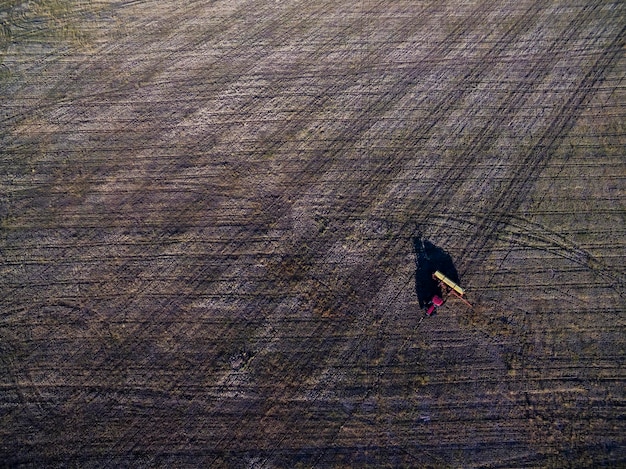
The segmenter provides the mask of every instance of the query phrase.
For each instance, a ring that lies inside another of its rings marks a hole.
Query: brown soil
[[[145,1],[11,0],[0,5],[0,270],[0,461],[11,467],[591,467],[626,465],[625,387],[626,143],[626,4],[619,1],[460,0],[312,1],[297,0]],[[435,316],[423,319],[417,239],[426,240],[451,261],[474,309],[451,297]]]

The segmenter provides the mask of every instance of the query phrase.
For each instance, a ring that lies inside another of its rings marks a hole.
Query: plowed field
[[[586,467],[626,465],[626,3],[619,0],[387,0],[383,1],[157,0],[3,0],[0,13],[0,465],[24,467]],[[424,317],[424,306],[437,287],[429,282],[431,269],[444,267],[454,274],[474,308],[451,296],[434,317]]]

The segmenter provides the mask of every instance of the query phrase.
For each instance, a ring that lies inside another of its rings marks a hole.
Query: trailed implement
[[[461,300],[469,306],[472,307],[471,303],[466,299],[464,289],[443,274],[438,270],[433,273],[432,277],[437,282],[443,296],[434,295],[429,304],[426,314],[430,316],[436,311],[438,307],[442,306],[449,295],[453,295]]]

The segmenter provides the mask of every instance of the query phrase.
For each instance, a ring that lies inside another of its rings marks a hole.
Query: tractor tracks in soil
[[[516,204],[519,204],[523,197],[524,191],[524,187],[528,187],[528,183],[532,183],[532,179],[533,178],[529,177],[524,180],[522,185],[521,183],[516,184],[520,187],[513,192],[514,196],[510,196],[509,201],[511,208]],[[584,15],[582,13],[575,19],[578,21],[574,22],[572,27],[571,25],[570,38],[579,30],[580,26],[588,14],[593,11],[593,6],[589,6],[589,11],[586,10]],[[491,228],[491,232],[488,230],[485,232],[492,235],[490,236],[484,236],[484,239],[489,239],[493,234],[498,224],[490,220],[488,225],[484,221],[482,228]],[[341,356],[349,359],[349,357],[354,356],[354,352],[360,344],[352,344],[347,347],[345,354],[342,353]],[[452,176],[459,180],[462,178],[463,171],[469,168],[472,163],[471,160],[469,164],[459,169],[455,167],[454,172],[455,172]],[[478,140],[474,145],[473,150],[478,150],[482,149],[486,146],[488,141],[488,137],[484,136],[482,140]],[[299,269],[306,269],[310,264],[303,263],[299,265]],[[354,300],[358,300],[359,296],[357,295],[350,295],[347,299]],[[359,327],[358,323],[361,321],[351,321],[351,327]],[[368,316],[367,318],[365,314],[362,318],[363,321],[367,322],[371,320]],[[562,130],[552,125],[552,132]],[[547,55],[543,58],[544,62],[550,59],[551,55]],[[446,112],[446,108],[440,108],[442,116]],[[373,322],[374,327],[379,327],[381,323],[377,322]],[[362,333],[360,337],[366,337],[369,335],[366,333]],[[523,95],[524,94],[520,94],[518,99],[522,99]],[[295,361],[294,366],[298,366],[299,362]],[[435,210],[427,210],[426,213],[434,211]],[[325,296],[330,292],[324,291]],[[564,42],[560,42],[561,46],[565,43]],[[485,135],[489,134],[485,130]],[[438,201],[442,197],[437,197]],[[317,242],[322,242],[318,238]],[[294,258],[299,259],[297,255]],[[614,49],[613,51],[608,53],[614,53]],[[539,79],[538,75],[535,79]],[[385,254],[389,254],[388,250]],[[502,220],[500,218],[499,224]],[[334,323],[333,326],[337,326]],[[370,329],[367,326],[366,329]],[[567,34],[565,37],[568,38]],[[320,330],[319,332],[324,332]],[[519,104],[519,101],[516,102]]]
[[[566,51],[565,44],[575,36],[585,24],[585,20],[591,16],[599,4],[595,4],[586,7],[570,24],[567,34],[561,36],[560,42],[555,43],[538,62],[540,64],[545,64],[552,60],[555,50],[560,51]],[[500,110],[501,120],[495,124],[501,124],[508,117],[511,112],[515,112],[518,107],[526,96],[525,93],[534,85],[538,83],[546,72],[537,72],[527,83],[523,83],[522,87],[513,97],[510,101],[502,105]],[[444,185],[447,191],[452,192],[462,182],[463,174],[473,163],[475,159],[468,157],[469,163],[459,167],[452,168],[449,173],[443,178],[447,181],[452,181],[452,183]],[[476,139],[470,147],[469,153],[478,155],[488,147],[493,136],[488,129],[485,129]],[[519,188],[515,188],[511,193],[508,200],[509,205],[513,209],[515,204],[519,204],[526,193],[524,189],[528,189],[528,185],[533,183],[532,176],[523,179],[523,183],[518,183]],[[498,225],[492,222],[489,226],[484,224],[481,226],[483,239],[489,239]],[[346,350],[345,357],[355,356],[354,352],[361,344],[351,344]],[[421,213],[427,214],[436,213],[438,208],[443,208],[443,202],[438,205],[430,206]],[[367,196],[367,188],[370,187],[376,190],[380,189],[380,183],[377,181],[372,181],[371,185],[365,187],[363,193]],[[468,78],[479,79],[481,72],[480,68],[473,74],[468,74]],[[438,109],[437,115],[442,116],[450,109],[443,106]],[[426,198],[429,200],[447,200],[438,193],[437,196],[433,196]],[[563,130],[552,125],[547,135],[552,136],[551,132],[557,132]],[[512,180],[518,180],[523,174],[522,170],[520,173],[512,176]],[[517,35],[523,28],[522,23],[518,23],[518,28],[515,32]],[[371,318],[365,315],[361,318],[366,323],[371,321]],[[492,59],[505,49],[503,48],[493,53]],[[380,322],[374,321],[372,328],[381,326]],[[391,172],[393,178],[394,169],[390,169],[385,174],[387,177]],[[359,327],[356,321],[351,323],[351,327]],[[368,333],[358,334],[362,337],[368,337]],[[391,254],[392,248],[384,252],[388,255]],[[610,50],[609,54],[614,54],[616,50]],[[454,101],[451,99],[445,102],[447,104]],[[437,117],[433,116],[436,123]],[[365,196],[363,200],[369,200]],[[371,329],[367,325],[365,329]],[[542,156],[545,158],[545,154],[537,158],[538,159]],[[491,230],[484,230],[489,227]],[[502,45],[502,41],[497,42]],[[354,212],[359,212],[359,210],[354,210]],[[396,258],[392,254],[391,258]],[[329,294],[326,290],[324,294]]]
[[[184,296],[173,299],[164,297],[164,302],[155,297],[153,292],[157,289],[145,281],[130,297],[122,292],[117,301],[109,297],[107,309],[113,309],[119,311],[129,311],[145,309],[147,304],[154,304],[155,311],[161,311],[147,320],[140,320],[136,322],[135,328],[130,328],[126,333],[127,339],[118,344],[119,348],[128,356],[134,355],[137,347],[135,337],[142,334],[150,334],[160,328],[168,314],[182,305],[193,296],[193,292],[203,288],[206,284],[203,280],[209,268],[200,268],[189,274],[186,279],[189,285]],[[111,361],[112,356],[108,354],[103,354],[101,359],[91,364],[92,373],[83,374],[81,378],[85,385],[98,380],[102,373],[115,374],[117,370],[124,369],[124,362]],[[125,207],[140,206],[144,195],[140,196],[135,195],[130,197],[123,197],[117,201],[118,205],[119,216],[124,216]],[[124,261],[121,266],[109,274],[116,278],[132,278],[134,269]],[[237,233],[232,233],[231,248],[225,247],[223,252],[236,252],[241,238],[250,235],[249,231],[244,228]],[[324,158],[319,158],[311,163],[301,174],[306,175],[317,175],[320,164],[324,164]],[[160,172],[151,172],[150,177],[157,179],[167,177],[170,170],[176,169],[169,165],[162,165]],[[141,259],[143,246],[130,246],[127,253]],[[173,218],[171,222],[175,224],[184,219],[184,215],[195,207],[189,206],[180,210],[178,217]],[[89,239],[85,239],[82,233],[81,245],[91,245],[97,242],[95,237],[101,234],[92,232]],[[89,296],[96,301],[103,293],[94,291],[95,295]],[[115,213],[116,206],[107,205],[108,209]],[[98,173],[94,173],[94,179],[98,181]],[[225,271],[227,267],[222,267],[217,270]],[[81,400],[77,394],[74,400]],[[144,186],[142,190],[149,189],[149,186]],[[213,271],[213,275],[220,274]],[[67,403],[72,406],[72,401]],[[135,194],[142,192],[138,190]]]
[[[509,241],[514,245],[518,245],[523,247],[552,254],[566,259],[579,266],[592,272],[617,292],[620,296],[624,297],[624,284],[626,280],[626,274],[622,271],[609,266],[590,252],[562,234],[558,233],[539,223],[533,221],[525,216],[509,212],[505,212],[496,215],[491,222],[499,226],[498,232],[492,235],[490,243],[494,244],[498,242]],[[486,223],[483,218],[493,214],[473,213],[460,213],[455,215],[448,215],[434,218],[433,222],[437,225],[451,227],[469,235]],[[501,222],[506,217],[506,223]]]
[[[558,96],[541,135],[513,156],[497,198],[491,195],[484,212],[467,211],[474,199],[463,198],[466,176],[493,149],[501,132],[526,103],[535,88],[545,80],[556,57],[561,59],[606,2],[586,3],[540,54],[529,54],[527,76],[518,78],[513,90],[491,97],[491,117],[476,126],[459,158],[437,176],[443,183],[396,201],[393,188],[414,163],[411,153],[425,143],[441,140],[437,127],[458,110],[467,120],[477,115],[461,103],[474,92],[469,83],[487,82],[495,66],[511,60],[520,39],[549,18],[550,2],[534,2],[526,9],[511,2],[479,2],[415,63],[405,64],[387,82],[378,76],[381,67],[394,63],[389,52],[368,37],[385,21],[373,19],[386,2],[369,4],[370,23],[356,17],[316,39],[316,49],[298,54],[296,63],[273,65],[273,48],[258,47],[270,37],[275,43],[288,42],[293,35],[303,38],[315,29],[307,22],[334,8],[329,1],[288,28],[304,1],[287,10],[266,11],[262,22],[251,21],[244,37],[236,41],[239,29],[222,26],[212,33],[173,44],[168,54],[138,54],[137,74],[103,92],[71,97],[51,105],[58,107],[77,103],[91,120],[103,104],[113,116],[119,103],[163,118],[164,124],[150,123],[136,136],[133,127],[146,124],[131,112],[117,121],[125,135],[117,139],[120,128],[95,132],[92,144],[100,154],[127,151],[136,157],[130,176],[121,162],[96,161],[88,177],[95,195],[76,209],[60,209],[57,216],[72,214],[71,222],[58,222],[62,229],[78,233],[78,244],[67,242],[63,257],[70,258],[77,253],[95,264],[92,280],[74,300],[89,296],[89,306],[102,321],[127,322],[127,329],[115,340],[117,350],[96,355],[76,380],[81,387],[109,379],[122,383],[133,356],[144,353],[137,337],[158,337],[175,325],[180,336],[197,334],[200,327],[189,318],[177,321],[172,314],[193,309],[198,302],[226,296],[233,300],[232,320],[219,330],[226,334],[261,310],[263,317],[247,340],[255,345],[254,355],[235,371],[221,370],[213,392],[246,395],[227,423],[221,420],[224,401],[207,410],[218,422],[212,433],[216,461],[222,449],[245,447],[237,432],[271,417],[271,410],[287,401],[309,396],[300,409],[311,410],[326,398],[328,388],[347,388],[344,369],[372,362],[367,372],[372,378],[357,399],[362,403],[375,392],[374,378],[408,342],[390,344],[381,362],[374,366],[373,349],[390,334],[393,302],[407,289],[412,277],[385,293],[389,277],[398,278],[397,260],[404,259],[415,224],[441,237],[458,230],[468,235],[460,250],[462,273],[469,276],[484,263],[497,242],[508,237],[522,245],[554,253],[595,272],[623,294],[623,273],[610,272],[602,262],[568,239],[515,213],[602,77],[624,47],[623,28],[591,67],[575,62],[586,72],[575,88]],[[410,148],[370,159],[367,173],[359,173],[360,158],[341,158],[370,141],[384,141],[380,126],[415,91],[432,91],[432,97],[409,130],[417,137]],[[189,190],[172,189],[172,200],[162,198],[160,180],[186,180],[190,166],[207,166],[207,156],[224,159],[231,154],[221,173],[224,185],[238,185],[250,192],[232,204],[242,210],[230,220],[207,200],[216,189],[202,188],[200,175]],[[195,123],[194,114],[211,96],[236,90],[239,84],[253,91],[226,115],[234,121],[219,124],[220,113],[207,113],[214,130],[234,135],[170,149],[179,129]],[[245,121],[263,122],[264,101],[254,94],[271,94],[280,102],[273,121],[280,120],[290,93],[296,94],[303,75],[322,83],[309,87],[299,109],[280,125],[272,124],[262,140],[236,141],[233,128]],[[374,234],[375,245],[364,243],[358,262],[348,265],[349,252],[334,259],[327,253],[358,231],[360,224],[378,220],[391,225],[391,240]],[[316,65],[327,60],[329,50],[356,30],[363,32],[367,44],[347,76],[328,78],[329,71],[339,76],[347,70],[338,61],[326,70]],[[209,72],[210,93],[196,83],[210,69],[193,50],[221,34],[232,35],[233,44],[227,51],[235,60]],[[323,216],[329,221],[324,230],[299,233],[288,240],[278,240],[269,227],[284,224],[299,206],[316,205],[313,213],[294,216]],[[258,377],[271,362],[275,341],[287,342],[298,335],[298,347],[282,352],[274,372],[292,384],[283,388],[274,380],[253,394],[240,380]],[[133,50],[130,38],[108,51],[110,62],[100,63],[97,57],[85,67],[84,90],[98,83],[98,76],[123,68],[125,49]],[[484,26],[485,10],[515,11],[510,28],[498,28],[486,46],[461,43]],[[404,17],[385,38],[389,43],[400,42],[427,24],[425,17],[436,9],[437,1],[421,4],[421,12]],[[97,271],[105,253],[92,256],[79,252],[99,246],[103,229],[128,243],[114,261]],[[196,3],[183,11],[172,10],[161,34],[172,37],[194,16]],[[356,95],[332,136],[321,138],[318,128],[327,126],[342,103],[341,95]],[[445,82],[449,89],[416,85],[422,77],[436,75],[443,65],[461,74]],[[198,243],[205,233],[211,233],[194,252],[170,251],[170,246],[190,232]],[[296,169],[272,174],[262,168],[265,160],[273,155],[284,157]],[[330,448],[354,413],[345,412],[326,434],[322,447]],[[121,453],[129,439],[136,442],[141,422],[134,422],[110,449]],[[266,193],[243,180],[253,171],[268,175],[270,189]],[[285,312],[293,298],[296,308],[331,316],[307,321]],[[181,53],[193,64],[191,76],[172,72],[171,82],[155,79],[182,64]],[[155,217],[144,217],[146,236],[132,237],[133,224],[127,220],[139,211]],[[115,183],[125,180],[135,188],[114,196]],[[291,415],[286,430],[315,418]],[[191,92],[201,103],[171,91],[177,85]],[[274,437],[274,448],[283,448],[288,431]],[[488,187],[492,173],[485,172],[475,183]],[[83,398],[76,392],[66,403],[78,408]],[[143,81],[151,82],[146,95],[133,90]],[[185,108],[167,121],[167,109],[180,105]],[[263,259],[263,274],[252,273],[252,264]],[[96,348],[104,341],[93,337],[82,348]],[[198,372],[210,374],[213,364],[198,363]],[[385,294],[392,300],[381,309],[374,305]],[[106,278],[115,278],[118,291],[104,286]],[[472,58],[466,64],[452,65],[464,53]],[[339,175],[346,184],[339,190],[331,186]],[[210,216],[217,216],[221,230],[212,230]],[[183,386],[180,376],[163,394]],[[299,136],[303,130],[318,137],[314,142]],[[69,133],[74,116],[69,114],[63,132]],[[177,296],[161,290],[168,285],[178,291]],[[233,15],[245,15],[248,2]],[[59,248],[58,241],[51,237],[49,247]],[[183,276],[177,264],[189,264]],[[83,350],[68,357],[76,362]],[[151,50],[151,38],[141,46]],[[311,194],[323,194],[312,204]],[[314,351],[327,350],[325,358]]]
[[[483,258],[459,256],[464,260],[461,265],[466,271],[470,264],[475,270],[481,265],[501,230],[515,232],[515,236],[524,238],[536,248],[538,240],[550,245],[542,249],[558,249],[560,255],[595,272],[606,280],[623,296],[623,275],[612,272],[587,253],[564,238],[548,232],[545,228],[518,218],[513,215],[534,183],[535,178],[549,161],[550,155],[571,128],[576,119],[576,114],[585,102],[599,80],[614,61],[622,49],[624,40],[623,28],[581,81],[576,91],[559,110],[544,134],[523,159],[523,164],[519,165],[520,171],[510,176],[510,182],[497,206],[492,208],[485,217],[481,217],[472,236],[468,236],[468,244],[463,254],[479,252]],[[561,37],[561,41],[548,50],[542,59],[544,64],[554,56],[556,51],[566,51],[565,45],[582,29],[586,20],[600,4],[588,6],[570,25],[570,29]],[[509,112],[516,112],[531,86],[539,82],[546,73],[545,69],[539,72],[535,71],[532,77],[496,115],[506,117]],[[490,133],[486,131],[483,136],[478,136],[470,147],[469,153],[480,154],[488,148]],[[454,182],[461,180],[461,174],[471,166],[473,159],[467,158],[471,162],[455,175],[449,175],[454,183],[444,186],[451,189],[455,187]],[[439,212],[436,206],[427,208],[423,213],[429,214],[429,218],[436,218],[430,214]],[[427,199],[445,200],[445,197],[431,197]],[[443,215],[444,225],[449,218]],[[382,326],[376,322],[376,327]],[[534,70],[541,70],[540,66]]]
[[[572,125],[576,115],[573,111],[581,106],[600,76],[613,61],[619,52],[624,39],[621,31],[596,64],[583,79],[576,92],[559,111],[543,136],[528,152],[522,164],[510,166],[518,171],[508,175],[509,187],[501,193],[497,203],[484,216],[480,216],[479,221],[474,230],[474,236],[469,236],[465,251],[478,251],[486,255],[489,250],[484,248],[497,234],[498,229],[506,228],[505,220],[515,217],[514,213],[526,196],[539,172],[549,161],[550,152],[555,150],[559,141]],[[547,72],[534,71],[532,77],[513,94],[510,101],[502,104],[492,128],[486,129],[469,146],[465,160],[469,160],[468,164],[452,167],[442,180],[447,182],[434,190],[425,199],[432,202],[420,211],[426,220],[443,220],[442,227],[446,224],[449,199],[462,182],[463,174],[467,173],[477,158],[489,148],[489,140],[494,138],[495,131],[510,114],[516,112],[532,86],[540,82]],[[566,45],[584,25],[586,20],[601,3],[586,6],[571,23],[566,34],[560,36],[560,40],[551,47],[537,62],[541,64],[548,63],[557,51],[566,52]],[[575,252],[580,255],[580,250],[573,247],[568,248],[565,240],[559,240],[557,244],[561,249],[570,249],[563,254]],[[396,258],[389,250],[384,250],[392,258]],[[466,267],[469,260],[464,259],[462,266]],[[472,258],[472,262],[480,263],[480,259]],[[399,231],[404,233],[407,227],[401,227]],[[529,68],[534,70],[543,68],[538,66]]]
[[[516,212],[520,206],[526,194],[531,190],[535,180],[550,161],[550,156],[557,148],[573,127],[581,110],[590,97],[597,84],[622,52],[626,39],[626,27],[623,27],[608,46],[604,49],[603,53],[580,81],[575,92],[570,95],[564,105],[558,109],[556,115],[538,141],[522,158],[518,174],[514,175],[502,192],[498,205],[493,207],[483,219],[484,223],[477,227],[477,242],[466,248],[462,255],[461,271],[465,273],[480,266],[489,252],[490,238],[495,232],[505,227],[511,214]],[[477,255],[466,255],[471,252],[477,253]],[[566,38],[571,41],[571,34]]]
[[[370,200],[374,199],[374,194],[381,190],[381,180],[373,179],[357,187],[358,193],[348,194],[346,205],[337,209],[338,213],[350,213],[350,218],[365,211]],[[403,96],[415,78],[412,74],[399,81],[400,85],[394,87],[395,92],[387,93],[381,98],[382,102],[374,102],[362,113],[364,118],[369,117],[373,114],[380,115],[380,110],[390,110]],[[441,101],[441,105],[437,106],[426,121],[427,128],[418,129],[418,133],[424,134],[429,132],[436,124],[437,120],[442,118],[454,105],[455,99],[459,97],[459,90],[454,90]],[[480,8],[477,8],[467,21],[460,24],[442,44],[442,49],[447,44],[454,43],[464,34],[472,28],[480,18]],[[360,337],[369,337],[368,331],[372,328],[372,318],[366,313],[360,315],[360,319],[348,321],[348,326],[338,324],[334,322],[330,323],[331,327],[350,328],[361,331]],[[365,121],[357,130],[351,127],[346,130],[349,135],[341,136],[336,139],[339,148],[330,147],[333,152],[340,152],[345,149],[346,141],[352,141],[357,136],[365,134],[372,127],[372,122]],[[382,167],[377,169],[373,174],[383,174],[385,178],[382,183],[383,187],[392,183],[394,174],[401,170],[402,165],[398,165],[398,159],[393,157]],[[325,291],[318,292],[326,298],[329,294],[342,297],[343,301],[334,300],[336,305],[356,302],[362,296],[352,294],[347,298],[345,292]],[[349,344],[345,350],[339,354],[339,358],[333,357],[333,361],[340,362],[355,356],[355,352],[362,344],[362,340]],[[427,65],[436,66],[437,62],[433,59],[442,54],[444,50],[434,50],[432,59],[423,60]],[[487,69],[489,60],[481,61],[481,68],[475,71],[474,78],[478,78],[482,72]],[[323,337],[328,334],[322,325],[311,337]],[[294,259],[304,259],[307,254],[302,251],[290,254]],[[492,60],[502,51],[507,44],[501,44],[491,57]],[[316,240],[312,239],[303,246],[315,243],[319,245],[324,242],[323,238]],[[366,206],[354,206],[354,198],[362,201]],[[524,24],[529,25],[533,15],[523,17],[527,20]],[[310,342],[310,350],[316,350],[315,344]],[[306,269],[307,265],[303,262],[298,268]],[[301,365],[296,361],[293,365],[294,369]],[[312,273],[303,271],[301,275],[309,275]],[[373,324],[380,325],[379,321],[374,321]],[[374,292],[378,290],[379,286],[374,288]],[[313,250],[320,252],[320,248]],[[513,35],[508,39],[513,40]],[[325,300],[315,300],[320,302]]]

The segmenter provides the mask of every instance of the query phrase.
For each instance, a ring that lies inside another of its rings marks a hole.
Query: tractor
[[[426,313],[427,316],[431,316],[436,312],[438,307],[442,306],[449,295],[451,294],[460,299],[469,306],[472,307],[471,303],[466,299],[464,289],[458,285],[438,270],[433,273],[432,277],[437,283],[442,293],[442,296],[434,295],[428,305]]]

